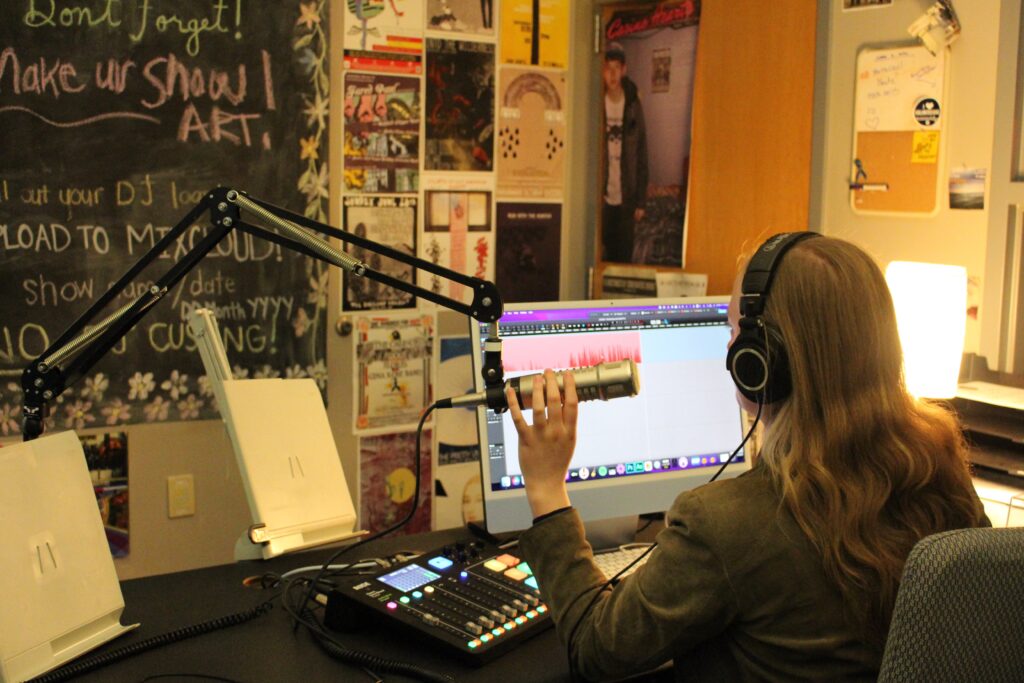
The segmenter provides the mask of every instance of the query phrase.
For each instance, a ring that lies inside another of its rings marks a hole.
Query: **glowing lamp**
[[[909,391],[916,397],[939,398],[950,398],[955,395],[963,350],[966,321],[967,275],[964,267],[912,262],[894,261],[886,268],[886,279],[894,302],[900,339],[903,351],[906,383]]]

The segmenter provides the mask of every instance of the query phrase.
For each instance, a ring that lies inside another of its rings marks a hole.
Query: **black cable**
[[[140,681],[140,683],[166,678],[194,678],[206,680],[217,681],[221,683],[242,683],[240,680],[234,679],[211,674],[193,673],[165,673],[163,674],[156,674],[148,676]]]
[[[421,417],[417,427],[414,461],[415,484],[411,507],[405,517],[392,526],[339,549],[324,562],[309,587],[302,604],[306,605],[312,600],[315,587],[321,580],[331,564],[344,554],[355,548],[371,542],[399,529],[410,521],[417,510],[421,485],[421,440],[424,424],[438,404],[435,402],[426,409]]]
[[[575,669],[573,653],[575,635],[579,627],[585,620],[587,616],[596,603],[601,594],[631,568],[643,559],[657,547],[657,543],[653,542],[647,550],[623,568],[598,588],[571,630],[567,642],[567,650],[570,678],[571,682],[579,680]],[[709,479],[708,483],[714,482],[747,442],[758,425],[762,410],[763,401],[758,401],[756,414],[753,423],[742,440],[715,474]]]
[[[71,678],[108,665],[129,657],[215,631],[245,623],[268,612],[272,607],[271,601],[266,601],[254,608],[246,611],[228,615],[155,636],[124,647],[74,662],[32,680],[28,683],[53,683]]]
[[[325,561],[313,579],[293,577],[286,581],[282,603],[294,621],[296,629],[299,625],[305,626],[313,636],[315,641],[332,657],[351,665],[384,673],[395,673],[432,683],[450,683],[453,679],[446,675],[437,673],[403,661],[386,659],[347,648],[333,638],[319,622],[311,615],[308,607],[311,603],[319,605],[313,598],[318,586],[323,583],[329,567],[345,553],[355,548],[373,541],[401,528],[413,518],[418,508],[421,485],[421,450],[423,429],[426,421],[437,406],[435,402],[425,410],[417,426],[414,463],[415,481],[412,505],[406,515],[394,525],[350,545],[341,548]],[[304,592],[301,602],[293,604],[290,598],[296,585],[300,586],[307,582],[308,586]],[[325,588],[333,587],[325,584]]]

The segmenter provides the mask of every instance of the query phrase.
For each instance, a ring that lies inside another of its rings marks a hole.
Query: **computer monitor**
[[[733,384],[724,364],[731,332],[727,320],[728,297],[535,303],[508,305],[499,323],[505,379],[553,368],[557,370],[633,358],[640,374],[640,391],[636,397],[580,403],[576,450],[567,477],[570,499],[585,522],[667,510],[680,492],[706,483],[744,438],[743,423]],[[478,431],[481,444],[485,518],[488,531],[495,533],[528,528],[532,522],[518,458],[518,436],[509,414],[478,408]],[[482,390],[482,344],[487,335],[487,325],[471,322],[476,388]],[[719,478],[732,477],[750,468],[742,449]]]

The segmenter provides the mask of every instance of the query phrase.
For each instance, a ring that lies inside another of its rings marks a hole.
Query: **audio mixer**
[[[528,564],[516,555],[481,541],[456,543],[388,568],[371,577],[350,578],[329,594],[324,624],[333,630],[349,630],[363,623],[366,617],[414,630],[474,663],[484,663],[510,649],[522,640],[546,629],[552,623],[547,607],[542,603],[536,580]]]

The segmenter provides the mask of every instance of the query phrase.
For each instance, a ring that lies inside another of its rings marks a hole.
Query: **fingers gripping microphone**
[[[635,362],[631,359],[620,361],[606,362],[593,366],[578,368],[557,372],[556,377],[560,391],[564,389],[564,377],[568,372],[573,375],[579,401],[604,400],[626,396],[635,396],[639,391],[639,376]],[[531,408],[533,377],[543,377],[542,372],[514,378],[506,381],[500,391],[481,391],[439,401],[436,407],[441,408],[486,406],[500,411],[508,408],[504,392],[505,387],[512,387],[519,401],[520,409]]]

